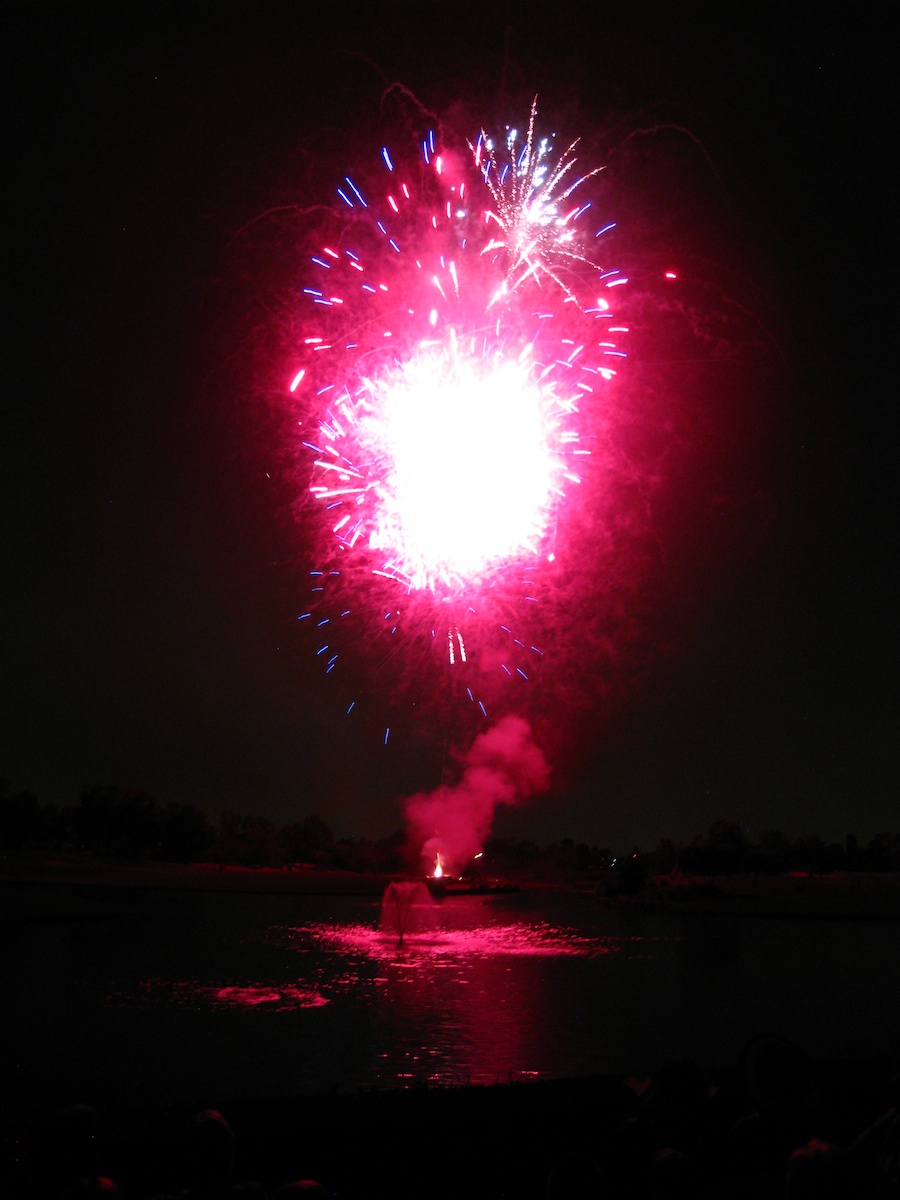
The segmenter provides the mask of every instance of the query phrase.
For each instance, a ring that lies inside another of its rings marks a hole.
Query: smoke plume
[[[478,737],[461,760],[461,777],[454,786],[443,786],[432,792],[414,795],[404,802],[411,840],[420,848],[428,870],[433,867],[439,852],[445,868],[458,871],[481,850],[498,805],[514,805],[546,790],[549,783],[550,769],[543,753],[534,741],[529,723],[519,716],[507,715]]]

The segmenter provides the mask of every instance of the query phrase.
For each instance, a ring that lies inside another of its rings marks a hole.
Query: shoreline
[[[122,863],[90,857],[41,858],[29,856],[0,855],[0,884],[67,886],[153,890],[273,894],[358,895],[381,895],[396,874],[358,873],[328,869],[297,867],[291,869],[266,867],[220,866],[216,863]]]
[[[615,911],[667,915],[736,918],[865,920],[900,921],[900,874],[835,872],[832,876],[794,873],[788,875],[702,879],[654,877],[643,891],[635,895],[605,894],[601,882],[573,879],[512,881],[523,891],[572,891],[595,897],[599,905]],[[0,854],[0,889],[7,898],[41,888],[116,891],[160,891],[271,895],[364,896],[381,897],[388,884],[399,879],[396,873],[359,873],[302,865],[289,868],[223,866],[216,863],[121,863],[90,856],[60,855],[52,858],[23,854]],[[0,908],[0,921],[11,914],[5,905]]]
[[[644,891],[633,896],[601,896],[600,903],[620,910],[687,916],[694,915],[747,918],[899,921],[900,917],[900,873],[860,873],[838,872],[828,875],[793,872],[784,875],[752,877],[740,876],[724,878],[671,880],[667,877],[655,877]]]

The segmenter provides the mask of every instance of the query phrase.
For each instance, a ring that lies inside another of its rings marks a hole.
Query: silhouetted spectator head
[[[96,1174],[99,1119],[95,1110],[85,1105],[68,1105],[52,1111],[35,1128],[30,1157],[31,1168],[37,1191],[56,1196],[82,1178],[90,1178]]]
[[[748,1042],[741,1055],[741,1063],[747,1088],[754,1105],[761,1111],[789,1120],[803,1117],[812,1111],[815,1101],[815,1090],[811,1064],[804,1050],[786,1039],[773,1035],[763,1035]]]
[[[788,1163],[785,1194],[788,1200],[855,1200],[862,1195],[857,1186],[858,1180],[851,1158],[843,1148],[824,1141],[812,1140],[793,1152]]]
[[[687,1113],[694,1114],[701,1110],[709,1097],[709,1083],[704,1069],[700,1063],[688,1059],[674,1058],[667,1061],[660,1070],[655,1079],[656,1088],[659,1098],[667,1109],[683,1115]]]
[[[301,1179],[281,1185],[273,1192],[272,1200],[313,1200],[317,1197],[326,1197],[328,1193],[324,1186],[317,1181],[306,1179]]]
[[[201,1110],[193,1115],[181,1129],[177,1143],[178,1161],[183,1183],[191,1191],[208,1192],[227,1187],[231,1184],[234,1168],[235,1135],[222,1114],[214,1110]]]
[[[725,1158],[731,1171],[740,1178],[754,1180],[764,1177],[783,1179],[790,1148],[780,1127],[771,1117],[758,1113],[752,1113],[737,1120],[727,1135],[725,1146]]]
[[[90,1176],[81,1178],[61,1194],[60,1200],[121,1200],[121,1194],[115,1182],[107,1177],[101,1176]]]
[[[658,1151],[651,1165],[649,1174],[650,1184],[649,1195],[655,1200],[695,1200],[702,1182],[703,1173],[694,1159],[676,1149],[667,1147]]]
[[[611,1151],[613,1161],[626,1172],[635,1165],[644,1165],[652,1159],[657,1147],[654,1127],[651,1121],[643,1114],[631,1114],[617,1126],[612,1142]]]
[[[900,1108],[894,1107],[888,1110],[857,1138],[849,1152],[862,1180],[866,1182],[868,1191],[874,1197],[889,1197],[893,1200],[900,1196]]]
[[[548,1177],[546,1192],[547,1200],[599,1200],[603,1193],[603,1185],[600,1169],[592,1157],[583,1153],[574,1153],[558,1160],[552,1167]]]

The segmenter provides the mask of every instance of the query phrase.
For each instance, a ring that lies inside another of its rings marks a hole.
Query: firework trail
[[[425,130],[414,155],[383,146],[377,175],[347,174],[337,189],[341,213],[311,258],[291,388],[312,473],[308,496],[318,508],[323,532],[322,570],[313,573],[311,606],[298,618],[317,630],[316,651],[327,674],[339,670],[342,645],[364,642],[366,656],[387,661],[402,641],[402,656],[420,674],[424,660],[456,669],[455,690],[487,717],[494,681],[528,680],[543,651],[517,632],[518,620],[558,555],[559,508],[568,488],[580,481],[591,447],[584,435],[584,409],[599,405],[623,355],[611,302],[624,277],[600,264],[601,236],[614,226],[595,223],[588,185],[598,172],[579,173],[575,142],[558,154],[553,137],[538,137],[533,106],[524,137],[510,128],[498,142],[483,133],[459,152],[442,144],[432,128]]]

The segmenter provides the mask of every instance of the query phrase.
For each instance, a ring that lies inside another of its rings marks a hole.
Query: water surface
[[[100,1103],[222,1103],[228,1099],[428,1083],[446,1085],[650,1070],[675,1053],[700,1058],[709,1068],[734,1063],[745,1040],[757,1033],[778,1032],[799,1042],[814,1056],[879,1054],[899,1043],[900,971],[896,923],[797,921],[641,914],[602,907],[588,894],[533,892],[491,897],[447,897],[424,928],[408,932],[402,944],[379,928],[380,903],[373,898],[158,892],[91,889],[91,914],[36,921],[8,921],[2,926],[5,982],[0,1003],[0,1043],[8,1095],[31,1101],[47,1091]]]

